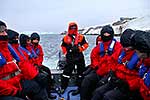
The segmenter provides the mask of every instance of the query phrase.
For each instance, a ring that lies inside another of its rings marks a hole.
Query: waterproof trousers
[[[46,89],[48,93],[48,96],[50,96],[52,88],[54,87],[54,82],[52,78],[50,69],[47,67],[43,65],[41,65],[39,69],[40,74],[41,73],[44,73],[48,75],[46,75],[47,77],[47,82],[46,86],[47,84]],[[43,87],[44,87],[44,86],[43,85]]]
[[[103,95],[109,91],[115,88],[116,87],[113,83],[109,82],[97,88],[93,93],[93,95],[92,100],[103,100]]]
[[[2,96],[4,97],[0,97],[0,100],[26,100],[21,98],[10,96]]]
[[[76,80],[77,78],[76,83],[76,84],[80,89],[82,80],[82,74],[85,70],[85,62],[84,57],[82,57],[78,59],[67,59],[67,63],[64,69],[61,80],[61,87],[62,89],[66,89],[68,85],[69,79],[71,78],[73,70],[74,70],[77,77]],[[77,66],[77,69],[75,69],[75,66]]]
[[[115,89],[111,90],[104,94],[104,98],[101,100],[143,100],[143,99],[140,94],[139,91],[128,91],[124,92],[118,88],[116,87]]]
[[[95,71],[91,73],[90,73],[84,77],[83,81],[82,81],[80,94],[81,100],[91,100],[92,94],[92,92],[96,89],[97,85],[97,84],[101,78],[101,76],[97,75]]]
[[[22,88],[21,97],[29,96],[28,97],[32,99],[30,100],[48,100],[48,95],[45,88],[41,87],[36,81],[30,80],[26,80],[22,81]]]

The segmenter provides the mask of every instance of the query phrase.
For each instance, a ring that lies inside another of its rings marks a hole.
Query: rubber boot
[[[62,95],[65,91],[68,85],[69,79],[69,78],[62,76],[61,77],[61,88],[60,92]]]
[[[77,86],[78,86],[77,90],[73,91],[72,94],[74,96],[79,94],[80,93],[81,83],[83,79],[83,77],[82,76],[78,76],[77,81]]]

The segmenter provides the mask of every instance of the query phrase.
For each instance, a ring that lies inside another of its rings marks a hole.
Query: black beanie
[[[38,40],[39,41],[40,41],[40,37],[38,33],[35,32],[31,34],[31,40],[33,40],[37,38]]]
[[[120,43],[121,43],[123,47],[127,47],[131,46],[131,36],[135,34],[135,31],[131,29],[126,29],[123,33],[120,38]]]
[[[27,35],[23,34],[21,34],[19,39],[20,43],[21,46],[26,47],[27,43],[26,41],[31,38]]]
[[[18,34],[17,32],[10,29],[9,29],[6,31],[8,35],[8,39],[10,44],[17,43],[18,43],[18,40],[13,40],[16,39],[16,36],[19,36],[19,32]]]
[[[113,40],[114,35],[114,31],[112,27],[109,25],[107,25],[103,27],[101,31],[101,37],[104,42],[107,41],[111,40],[112,38]],[[111,35],[109,36],[104,36],[104,33],[109,33]]]
[[[1,21],[0,22],[0,26],[3,26],[7,27],[5,23]]]
[[[7,26],[6,25],[4,22],[0,21],[0,32],[1,32],[5,31]]]
[[[146,53],[150,53],[150,33],[148,32],[138,30],[134,32],[136,32],[136,33],[131,39],[131,43],[134,49],[139,50],[141,52]]]
[[[9,40],[10,39],[13,39],[17,36],[19,36],[19,33],[13,30],[9,29],[6,30],[8,31],[6,31],[8,35]]]

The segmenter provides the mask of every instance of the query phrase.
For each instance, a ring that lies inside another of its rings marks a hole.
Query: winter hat
[[[76,22],[70,22],[68,28],[68,34],[72,35],[74,35],[72,34],[77,35],[78,31],[78,26]]]
[[[126,29],[123,33],[120,38],[120,43],[121,43],[123,47],[127,47],[131,46],[131,36],[135,34],[135,31],[131,29]]]
[[[7,27],[5,23],[1,21],[0,22],[0,26],[3,26]]]
[[[114,35],[114,31],[112,27],[109,25],[107,25],[103,27],[101,31],[101,39],[105,42],[109,41],[109,40],[113,39]],[[104,33],[109,33],[111,35],[109,36],[104,36]]]
[[[1,21],[0,22],[0,32],[3,32],[6,28],[7,27],[5,23]]]
[[[40,41],[40,37],[38,33],[35,32],[31,34],[31,40],[33,40],[37,38],[38,40],[39,41]]]
[[[146,53],[150,53],[150,33],[148,32],[138,30],[134,32],[136,32],[136,33],[131,39],[131,43],[134,49],[139,50],[141,52]]]
[[[18,36],[19,36],[19,32],[18,34],[17,32],[10,29],[9,29],[5,32],[7,32],[9,41],[10,44],[14,43],[18,43],[18,40],[15,40],[17,35]]]
[[[27,35],[23,34],[21,34],[19,39],[20,43],[21,46],[26,47],[27,43],[27,39],[28,40],[31,38]]]

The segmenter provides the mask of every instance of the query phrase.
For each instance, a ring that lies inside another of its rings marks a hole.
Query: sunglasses
[[[72,30],[73,29],[77,29],[77,26],[73,25],[75,26],[71,26],[68,28]]]

